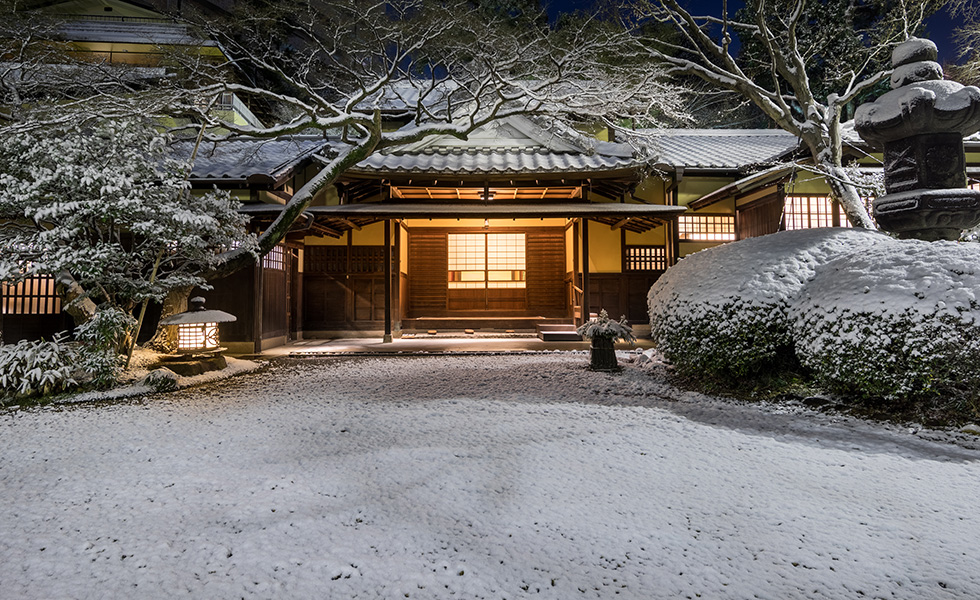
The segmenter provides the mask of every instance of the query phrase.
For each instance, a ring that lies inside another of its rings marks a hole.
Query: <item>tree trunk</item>
[[[169,326],[159,325],[153,337],[143,346],[159,352],[171,353],[177,349],[177,326]],[[188,307],[188,298],[193,288],[188,286],[171,290],[164,299],[161,315],[161,320],[166,317],[186,311]]]
[[[856,228],[877,229],[876,225],[869,215],[865,204],[855,184],[851,182],[850,178],[845,169],[839,166],[823,165],[827,173],[826,180],[831,190],[833,198],[842,206],[849,222]]]
[[[56,289],[63,302],[64,309],[73,319],[76,326],[82,325],[94,317],[98,309],[95,303],[87,296],[86,292],[70,273],[63,271],[55,276]]]

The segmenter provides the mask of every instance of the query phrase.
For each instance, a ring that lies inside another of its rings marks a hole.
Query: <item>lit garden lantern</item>
[[[221,310],[209,310],[204,308],[205,301],[203,297],[198,296],[189,300],[190,307],[188,311],[176,314],[161,320],[160,324],[177,326],[177,352],[183,354],[212,353],[221,351],[219,344],[218,323],[225,322],[233,322],[237,320],[235,316]]]

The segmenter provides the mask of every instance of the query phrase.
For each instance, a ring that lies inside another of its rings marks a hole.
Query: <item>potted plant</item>
[[[611,319],[606,310],[602,309],[597,317],[581,325],[577,330],[580,335],[591,340],[590,369],[602,371],[615,371],[619,369],[618,361],[615,352],[615,341],[620,340],[632,344],[636,339],[624,315],[619,321]]]

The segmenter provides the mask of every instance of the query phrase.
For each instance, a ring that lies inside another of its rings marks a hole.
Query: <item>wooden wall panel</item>
[[[213,289],[208,291],[195,289],[190,297],[200,295],[206,298],[206,308],[225,311],[235,316],[238,320],[227,323],[221,323],[219,327],[221,340],[231,342],[254,342],[253,327],[254,327],[255,267],[251,266],[242,269],[224,278],[212,282]],[[157,325],[153,321],[152,328]]]
[[[286,270],[263,268],[263,291],[262,334],[263,338],[277,337],[287,335],[287,279]]]
[[[527,304],[528,311],[545,317],[562,317],[567,316],[568,309],[566,296],[567,292],[564,280],[565,274],[565,234],[563,228],[553,230],[537,230],[529,231],[526,236],[527,252],[526,256]]]
[[[308,331],[327,330],[342,328],[346,323],[348,290],[343,276],[338,277],[306,274],[304,278],[303,295],[304,310],[303,315],[303,329]]]
[[[618,319],[624,315],[631,324],[645,324],[649,321],[646,303],[646,297],[651,286],[662,275],[662,271],[651,271],[620,274],[590,274],[590,287],[591,305],[593,312],[598,313],[600,309],[605,308],[611,318]]]
[[[783,200],[778,194],[774,194],[737,210],[737,239],[744,239],[778,232],[783,210]]]
[[[446,230],[431,231],[422,229],[414,229],[409,232],[408,253],[408,275],[409,279],[408,300],[408,317],[439,316],[445,313],[447,307],[448,267],[448,243]]]

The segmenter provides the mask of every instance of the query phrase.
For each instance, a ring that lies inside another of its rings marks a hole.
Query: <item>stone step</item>
[[[537,329],[538,337],[544,341],[581,341],[582,337],[577,333],[575,324],[538,324]]]

